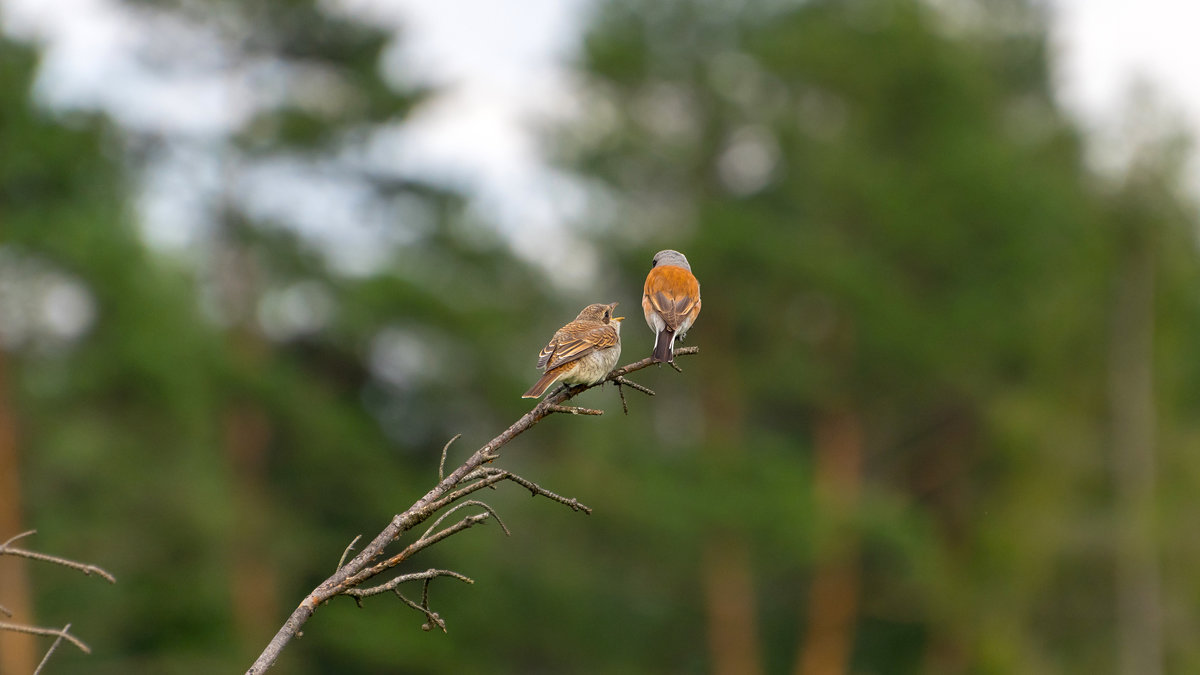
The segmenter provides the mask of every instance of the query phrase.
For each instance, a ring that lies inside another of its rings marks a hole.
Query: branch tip
[[[66,628],[62,629],[47,628],[6,622],[0,622],[0,630],[36,635],[51,636],[56,636],[61,639],[64,639],[70,642],[83,652],[90,654],[92,650],[85,643],[75,636],[70,634]]]
[[[628,379],[623,376],[618,376],[612,379],[619,385],[626,385],[640,392],[650,396],[655,396],[656,394],[652,389]]]
[[[36,533],[37,529],[31,529],[12,536],[1,544],[0,545],[0,554],[4,553],[8,546],[10,544],[18,540],[32,535]]]
[[[444,446],[442,450],[440,463],[439,464],[439,473],[438,471],[439,483],[444,479],[444,467],[448,451],[451,445],[463,435],[460,433],[452,437]]]
[[[355,537],[345,549],[335,569],[335,573],[343,567],[346,558],[357,542],[361,539],[362,535],[360,534]]]

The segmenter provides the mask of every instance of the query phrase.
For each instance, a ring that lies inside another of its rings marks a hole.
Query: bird
[[[652,358],[652,362],[673,362],[675,338],[682,337],[693,324],[701,309],[701,300],[699,282],[693,274],[686,256],[678,251],[668,249],[660,251],[654,255],[651,269],[646,278],[642,303],[647,324],[655,334],[655,345]]]
[[[600,381],[615,367],[621,353],[620,326],[625,317],[614,317],[613,312],[618,302],[606,304],[597,303],[589,305],[582,310],[575,319],[558,330],[539,354],[537,365],[545,374],[524,394],[522,398],[539,398],[555,383],[592,385]]]

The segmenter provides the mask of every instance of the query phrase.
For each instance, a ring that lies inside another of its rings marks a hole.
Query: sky
[[[1182,0],[1053,0],[1050,4],[1054,11],[1053,38],[1057,59],[1057,87],[1063,103],[1074,113],[1089,133],[1093,159],[1102,168],[1120,167],[1127,157],[1129,142],[1140,134],[1130,129],[1131,93],[1141,98],[1148,90],[1154,104],[1179,121],[1195,138],[1200,139],[1200,51],[1195,42],[1196,27],[1200,25],[1200,3]],[[1200,197],[1200,172],[1193,156],[1190,186],[1193,194]]]
[[[372,20],[403,35],[386,54],[388,70],[407,81],[439,85],[442,93],[418,110],[391,141],[396,161],[404,170],[465,190],[478,212],[541,249],[583,203],[569,179],[546,164],[536,139],[540,123],[569,114],[571,82],[567,65],[578,42],[591,0],[329,0],[328,5]],[[5,32],[41,43],[46,51],[37,91],[40,101],[53,108],[101,108],[131,128],[205,138],[225,133],[252,114],[254,97],[241,95],[251,83],[200,78],[183,81],[149,73],[128,47],[139,40],[138,30],[123,17],[117,0],[0,0]],[[1148,84],[1157,105],[1172,113],[1200,139],[1200,80],[1193,32],[1200,23],[1200,4],[1175,0],[1048,0],[1054,18],[1052,39],[1057,61],[1057,85],[1062,101],[1088,131],[1093,161],[1103,170],[1120,166],[1129,148],[1130,93],[1138,82]],[[158,203],[152,185],[142,202],[147,237],[165,246],[187,246],[187,205]],[[203,185],[205,180],[218,180],[219,168],[199,166],[196,176],[167,176],[161,180]],[[354,214],[307,211],[323,222],[352,218]],[[205,48],[204,36],[192,36],[198,50]],[[339,242],[354,241],[340,233]]]

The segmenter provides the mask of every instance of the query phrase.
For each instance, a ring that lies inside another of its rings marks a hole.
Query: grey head
[[[654,255],[653,259],[652,268],[661,265],[677,266],[685,269],[691,271],[690,265],[686,257],[681,253],[674,250],[669,249],[660,251]]]

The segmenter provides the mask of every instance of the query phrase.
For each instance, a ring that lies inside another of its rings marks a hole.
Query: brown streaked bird
[[[661,250],[653,256],[652,268],[646,278],[642,303],[647,324],[655,334],[655,345],[652,359],[656,362],[673,362],[675,338],[682,337],[693,324],[701,309],[701,301],[699,284],[686,257],[676,250]]]
[[[621,353],[620,325],[624,318],[612,316],[618,302],[608,304],[592,304],[584,308],[574,320],[558,330],[550,341],[540,352],[537,364],[544,372],[543,376],[524,394],[523,398],[539,398],[554,383],[590,385],[600,381],[615,367]]]

